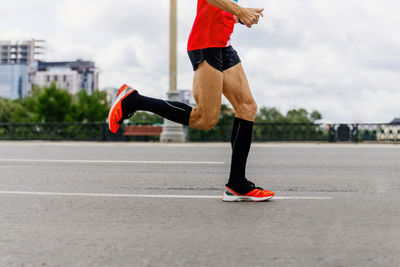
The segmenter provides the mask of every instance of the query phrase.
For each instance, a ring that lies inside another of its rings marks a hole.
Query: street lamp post
[[[173,101],[179,101],[179,93],[177,89],[177,0],[170,0],[170,46],[169,81],[169,85],[168,100]],[[163,130],[161,134],[160,141],[163,142],[185,142],[185,136],[182,125],[168,120],[164,118]]]
[[[169,48],[170,52],[168,53],[170,54],[169,61],[170,59],[169,66],[169,90],[172,91],[177,91],[177,0],[170,0],[170,44]]]

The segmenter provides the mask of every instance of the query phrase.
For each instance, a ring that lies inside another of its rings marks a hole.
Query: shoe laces
[[[254,183],[250,181],[247,181],[247,182],[250,187],[251,188],[255,189],[264,190],[264,189],[260,187],[256,187]]]

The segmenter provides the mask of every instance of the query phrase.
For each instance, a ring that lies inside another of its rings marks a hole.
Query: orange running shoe
[[[257,202],[265,201],[270,199],[274,197],[274,192],[265,190],[259,187],[255,187],[254,183],[248,181],[250,188],[255,188],[249,192],[248,193],[243,195],[236,192],[227,186],[222,199],[223,201],[230,202],[244,201]]]
[[[121,87],[118,92],[117,95],[117,97],[124,91],[129,88],[131,88],[126,84],[125,84],[122,86]]]
[[[109,112],[108,118],[110,131],[114,133],[116,133],[118,130],[123,120],[129,117],[130,114],[123,114],[122,106],[121,105],[121,101],[127,97],[127,96],[136,91],[136,90],[132,88],[125,84],[119,89],[117,96],[117,97],[111,108]]]

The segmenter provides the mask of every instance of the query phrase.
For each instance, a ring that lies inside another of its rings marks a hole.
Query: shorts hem
[[[211,66],[217,70],[222,72],[236,65],[241,62],[241,61],[236,51],[231,46],[226,47],[222,47],[220,48],[216,47],[187,51],[194,70],[195,72],[198,68],[198,67],[204,60]]]

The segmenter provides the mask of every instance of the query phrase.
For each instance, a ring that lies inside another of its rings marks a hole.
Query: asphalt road
[[[193,144],[175,145],[120,143],[0,142],[0,266],[400,266],[400,145],[307,144],[254,144],[249,158],[247,177],[258,184],[277,193],[275,200],[263,203],[225,203],[220,200],[229,171],[230,148],[228,144]]]

